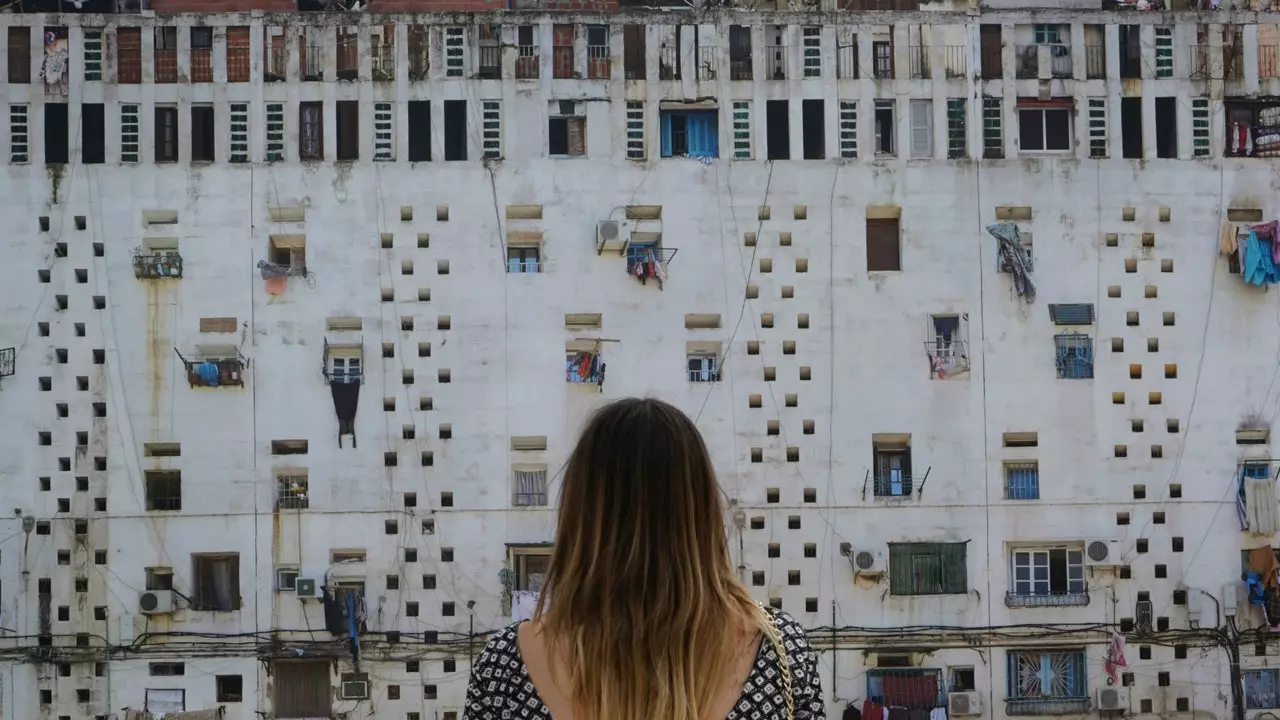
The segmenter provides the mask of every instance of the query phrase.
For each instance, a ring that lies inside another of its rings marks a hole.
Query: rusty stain
[[[158,435],[161,424],[161,416],[165,382],[164,368],[169,359],[170,350],[166,322],[168,290],[168,283],[153,280],[143,282],[147,305],[147,319],[146,323],[148,388],[149,438],[154,441],[163,439]]]

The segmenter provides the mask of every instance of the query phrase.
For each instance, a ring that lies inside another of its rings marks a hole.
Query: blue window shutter
[[[704,111],[695,113],[690,113],[688,117],[689,152],[690,156],[699,157],[718,157],[718,147],[717,116],[716,111]]]
[[[672,142],[671,113],[665,111],[661,116],[661,155],[664,157],[670,157],[672,153]]]

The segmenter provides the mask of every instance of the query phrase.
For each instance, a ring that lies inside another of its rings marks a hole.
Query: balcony
[[[324,77],[324,49],[321,44],[306,45],[301,65],[301,75],[303,81],[322,81]]]
[[[764,55],[765,65],[765,79],[770,80],[785,80],[787,76],[787,63],[786,46],[776,45],[774,46],[766,46]]]
[[[264,82],[284,82],[287,78],[287,50],[283,47],[266,48],[264,62]],[[249,63],[249,57],[247,47],[244,51],[244,62]]]
[[[680,80],[681,76],[679,59],[678,47],[663,44],[659,49],[659,80]]]
[[[243,372],[247,362],[232,345],[222,350],[202,350],[193,359],[188,359],[175,349],[185,368],[190,386],[214,388],[228,386],[244,387]]]
[[[1039,595],[1032,595],[1018,594],[1009,590],[1006,594],[1005,602],[1006,607],[1013,608],[1055,607],[1086,606],[1090,603],[1089,593],[1070,593]]]
[[[531,45],[519,45],[517,49],[517,55],[515,67],[515,79],[536,80],[540,77],[540,60],[537,46]]]
[[[930,364],[931,379],[945,379],[969,371],[970,365],[966,344],[958,339],[949,341],[933,341],[924,343]]]
[[[1065,44],[1052,44],[1047,46],[1050,58],[1050,72],[1052,78],[1059,79],[1068,79],[1073,77],[1073,65],[1070,46]]]
[[[697,81],[708,81],[715,80],[717,75],[716,67],[717,49],[713,46],[699,46],[697,49]]]
[[[1105,79],[1106,75],[1106,57],[1105,46],[1101,45],[1086,45],[1085,50],[1085,61],[1086,79]]]
[[[875,475],[873,479],[873,496],[879,498],[911,498],[915,485],[912,475],[907,472],[892,472]]]
[[[499,45],[478,45],[477,72],[477,78],[494,80],[501,79],[502,49]]]
[[[1089,712],[1091,705],[1091,699],[1087,697],[1065,698],[1047,697],[1043,698],[1006,698],[1006,715],[1013,716],[1062,715],[1081,715]]]
[[[611,77],[611,67],[610,48],[606,45],[588,45],[586,49],[587,53],[587,78],[606,80]]]
[[[393,82],[395,78],[395,47],[389,43],[381,45],[375,45],[371,48],[372,60],[372,79],[376,82]]]
[[[167,278],[182,278],[182,258],[176,251],[148,252],[141,249],[135,249],[133,256],[133,264],[136,278],[144,279]]]
[[[837,47],[837,79],[857,79],[859,75],[858,46],[855,44],[841,45]]]
[[[668,276],[668,266],[678,249],[648,245],[633,245],[627,248],[626,259],[626,272],[644,284],[650,279],[655,279],[660,290]]]
[[[967,48],[963,46],[945,46],[940,48],[945,77],[952,79],[964,78],[967,70]]]
[[[913,79],[931,79],[930,49],[928,46],[917,46],[913,45],[908,47],[908,54],[909,76]]]

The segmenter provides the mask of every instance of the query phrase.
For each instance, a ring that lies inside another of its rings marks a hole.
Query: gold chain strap
[[[785,720],[795,720],[795,702],[793,692],[793,679],[788,657],[783,644],[782,635],[773,618],[763,606],[757,605],[763,618],[765,634],[779,660],[784,697],[786,705],[786,713]]]

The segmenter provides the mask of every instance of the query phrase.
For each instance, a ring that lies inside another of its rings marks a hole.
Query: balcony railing
[[[546,492],[536,493],[538,492],[530,493],[517,492],[512,495],[512,505],[516,507],[542,507],[548,505],[548,496]]]
[[[931,75],[930,50],[929,46],[917,46],[913,45],[908,47],[908,61],[910,78],[917,79],[929,79]]]
[[[735,57],[731,55],[730,64],[730,79],[734,81],[750,81],[753,77],[752,59],[749,53],[744,56],[739,56]]]
[[[1040,595],[1019,594],[1012,591],[1006,593],[1005,603],[1008,608],[1055,607],[1084,606],[1089,604],[1090,598],[1089,593],[1067,593]]]
[[[659,80],[680,80],[681,76],[678,52],[679,48],[671,45],[663,45],[659,47]]]
[[[363,383],[363,374],[359,369],[353,368],[344,369],[340,368],[336,368],[331,371],[326,370],[325,375],[327,383],[331,385],[358,385]]]
[[[1010,716],[1060,715],[1079,715],[1089,712],[1091,705],[1091,699],[1087,697],[1067,698],[1045,697],[1047,698],[1006,698],[1006,714]]]
[[[1087,79],[1104,79],[1106,76],[1106,48],[1102,45],[1085,45],[1085,67]]]
[[[586,47],[587,55],[587,78],[592,79],[609,79],[611,75],[611,67],[610,48],[605,45],[590,45]]]
[[[226,51],[227,73],[228,82],[248,82],[250,77],[250,49],[246,47],[228,47]]]
[[[942,60],[944,73],[947,78],[961,78],[965,77],[967,69],[967,48],[963,46],[944,46],[939,49],[942,56]]]
[[[1016,45],[1015,50],[1015,77],[1019,79],[1036,79],[1039,75],[1039,45]]]
[[[264,61],[264,81],[271,82],[281,82],[287,80],[287,52],[285,47],[275,47],[266,49]],[[246,47],[243,51],[246,64],[249,59],[249,51]]]
[[[626,261],[626,273],[640,280],[643,285],[651,278],[656,279],[660,290],[667,277],[668,267],[678,250],[674,248],[645,245],[633,245],[627,248]]]
[[[305,60],[302,67],[302,79],[305,81],[322,81],[324,73],[324,49],[322,45],[307,45],[305,49]]]
[[[517,49],[517,55],[515,67],[515,78],[535,80],[540,77],[540,68],[538,47],[533,45],[519,45]]]
[[[502,49],[499,45],[478,45],[477,76],[481,79],[501,79]]]
[[[874,476],[873,491],[875,497],[889,498],[894,497],[911,497],[914,487],[913,479],[911,473],[905,472],[878,474]]]
[[[924,343],[930,362],[931,377],[935,379],[943,379],[970,370],[970,364],[966,344],[962,341],[956,339],[951,341],[933,341]]]
[[[180,278],[182,274],[182,257],[176,252],[145,253],[136,250],[132,260],[136,278]]]
[[[717,49],[713,46],[701,46],[697,48],[697,81],[709,81],[716,79],[716,67]]]
[[[787,76],[787,58],[785,46],[778,45],[776,46],[766,46],[764,55],[765,63],[765,78],[769,80],[785,80]]]
[[[859,74],[858,46],[854,44],[842,45],[837,47],[837,79],[857,79]]]
[[[429,49],[425,44],[420,46],[409,46],[409,77],[411,81],[423,81],[428,79],[429,71]]]
[[[1050,71],[1053,78],[1065,79],[1073,77],[1073,65],[1070,46],[1065,44],[1053,44],[1048,46],[1048,50],[1050,58]]]
[[[200,359],[188,360],[179,353],[179,357],[183,360],[188,377],[189,385],[193,387],[205,387],[244,386],[243,373],[245,363],[241,357],[209,357]]]
[[[374,45],[371,50],[372,56],[372,79],[376,82],[391,82],[395,80],[395,49],[392,44]]]

